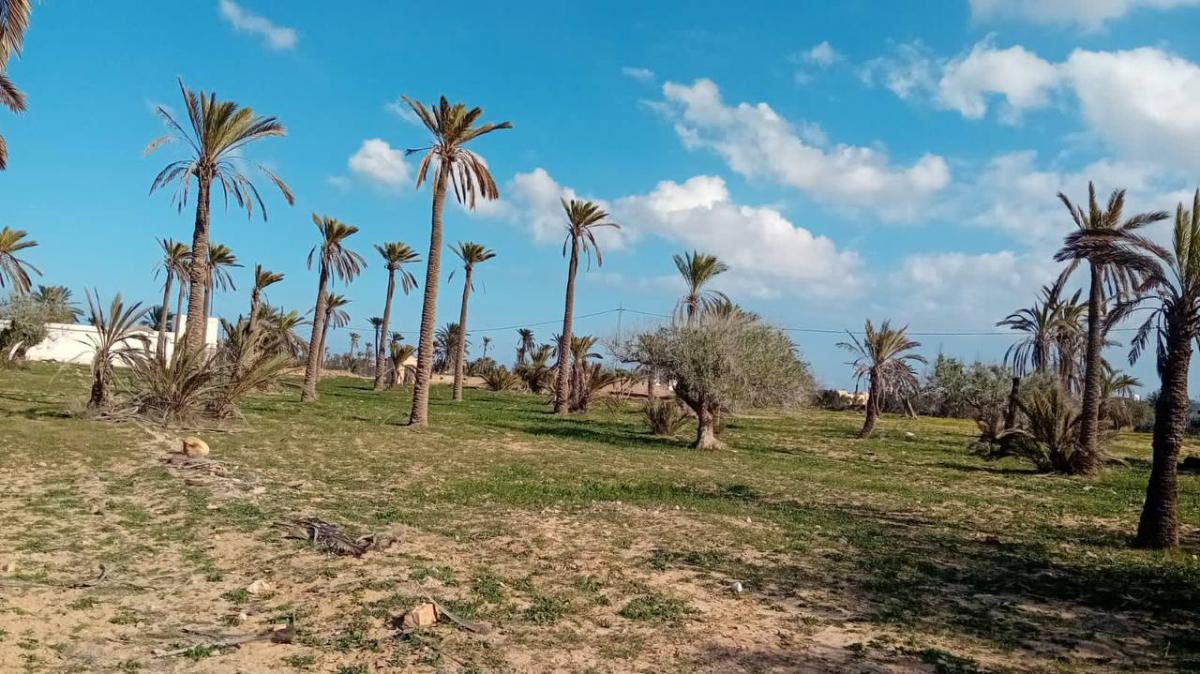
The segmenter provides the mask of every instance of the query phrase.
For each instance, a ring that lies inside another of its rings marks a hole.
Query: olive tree
[[[784,333],[759,321],[756,317],[743,313],[728,316],[706,313],[702,319],[691,323],[677,322],[614,344],[612,350],[623,361],[651,368],[673,384],[675,396],[694,412],[698,421],[694,448],[715,449],[722,446],[716,432],[720,415],[743,408],[784,406],[798,403],[813,390],[813,380],[807,364],[801,360],[794,345]]]

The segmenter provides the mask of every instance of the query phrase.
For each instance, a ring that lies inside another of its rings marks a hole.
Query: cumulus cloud
[[[898,268],[886,275],[884,282],[892,291],[884,294],[897,298],[893,306],[900,305],[907,319],[927,320],[934,326],[944,325],[947,316],[952,316],[958,326],[984,327],[992,324],[1029,300],[1041,285],[1053,279],[1057,272],[1053,261],[1047,256],[1002,250],[986,253],[941,252],[915,254],[904,259]]]
[[[781,117],[767,103],[727,105],[722,99],[717,85],[710,80],[698,79],[690,85],[668,82],[663,87],[664,101],[657,107],[673,124],[678,137],[688,149],[710,150],[721,156],[732,170],[750,179],[764,179],[797,188],[814,200],[852,211],[864,210],[886,220],[910,220],[916,218],[928,199],[950,183],[950,172],[945,160],[938,155],[926,154],[909,166],[894,166],[884,151],[876,148],[840,144],[828,145]]]
[[[800,52],[797,56],[799,61],[817,66],[823,68],[831,66],[840,59],[840,55],[831,45],[827,40],[822,42],[805,51]]]
[[[1025,110],[1043,107],[1049,103],[1050,95],[1061,83],[1059,68],[1020,46],[997,49],[988,40],[975,45],[969,53],[954,59],[946,64],[936,88],[935,101],[942,108],[953,109],[972,119],[982,118],[988,110],[987,96],[996,94],[1005,100],[1000,119],[1010,122],[1017,122]]]
[[[987,38],[962,55],[948,60],[935,58],[919,43],[899,46],[895,55],[873,60],[860,71],[866,83],[886,86],[903,99],[925,99],[939,108],[954,110],[971,119],[983,118],[997,99],[1001,121],[1015,123],[1028,111],[1044,108],[1068,97],[1077,107],[1086,129],[1127,159],[1148,161],[1193,171],[1200,168],[1200,105],[1196,105],[1194,92],[1200,91],[1200,64],[1152,47],[1107,52],[1076,49],[1064,62],[1052,63],[1018,45],[999,49]]]
[[[295,29],[277,25],[267,18],[248,11],[232,0],[218,0],[218,8],[220,16],[238,32],[255,35],[263,39],[266,46],[273,50],[291,50],[298,44],[298,34]]]
[[[391,190],[399,191],[410,185],[410,170],[404,159],[403,150],[394,149],[384,140],[378,138],[366,139],[359,148],[348,160],[348,167],[353,174],[373,184]]]
[[[1108,22],[1137,9],[1147,9],[1166,10],[1183,7],[1200,5],[1200,0],[969,0],[972,19],[979,21],[988,21],[998,19],[1017,19],[1039,24],[1075,25],[1086,30],[1098,30]]]
[[[655,72],[647,68],[641,67],[626,66],[621,69],[621,73],[625,76],[643,83],[653,83],[656,77]]]
[[[690,249],[719,254],[733,269],[720,279],[725,289],[762,297],[785,295],[844,296],[860,287],[861,261],[855,253],[839,250],[832,240],[790,223],[776,208],[735,204],[722,177],[700,175],[682,182],[662,181],[649,193],[628,195],[609,200],[592,199],[612,214],[612,220],[621,224],[621,230],[606,228],[596,232],[601,247],[606,253],[622,249],[637,239],[656,237]],[[565,222],[560,199],[578,198],[576,191],[559,183],[542,168],[516,175],[506,187],[504,199],[480,215],[499,217],[528,228],[535,241],[559,244],[565,235]]]

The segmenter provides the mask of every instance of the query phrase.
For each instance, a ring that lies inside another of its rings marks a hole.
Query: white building
[[[32,361],[48,361],[88,365],[92,363],[98,336],[96,328],[89,324],[46,323],[47,337],[41,342],[27,349],[25,359]],[[214,349],[217,345],[219,319],[209,316],[205,340],[206,346]],[[146,326],[145,333],[149,339],[148,350],[154,352],[157,336],[157,330]],[[167,352],[168,358],[173,353],[174,341],[174,333],[169,332],[167,336]],[[137,340],[128,340],[129,347],[141,348]],[[8,326],[9,320],[0,320],[0,330]],[[186,330],[186,316],[180,319],[180,327]],[[120,365],[119,359],[113,364]]]

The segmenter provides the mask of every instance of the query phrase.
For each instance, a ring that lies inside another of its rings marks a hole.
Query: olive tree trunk
[[[328,270],[322,261],[320,269],[318,291],[312,325],[309,350],[305,373],[305,377],[301,393],[301,402],[316,401],[318,396],[316,387],[323,353],[323,338],[327,318],[326,313],[326,288],[328,281]]]
[[[464,286],[461,303],[459,323],[459,334],[456,360],[454,369],[453,400],[462,402],[465,371],[468,302],[471,288],[473,270],[471,266],[465,266]]]
[[[410,426],[428,426],[428,405],[432,372],[436,310],[443,232],[443,214],[448,178],[449,163],[443,159],[440,163],[433,187],[430,248],[428,257],[421,319],[418,344],[417,361],[410,418]]]
[[[1166,367],[1162,371],[1162,385],[1156,404],[1152,446],[1152,467],[1134,546],[1145,548],[1161,549],[1178,547],[1179,542],[1179,524],[1177,510],[1177,461],[1189,421],[1191,409],[1188,393],[1188,372],[1191,354],[1191,334],[1177,325],[1170,325]]]
[[[558,352],[557,377],[554,404],[554,413],[559,414],[565,414],[569,412],[571,388],[571,357],[570,348],[572,340],[574,295],[579,253],[578,246],[578,238],[572,237],[566,290],[563,325],[560,336]]]
[[[380,332],[381,336],[387,334],[390,320],[390,314],[395,285],[395,269],[389,269],[389,274],[384,311],[383,312]],[[384,390],[386,381],[385,374],[387,366],[386,350],[380,345],[377,352],[375,375],[373,385],[375,391]],[[382,342],[382,338],[377,341]]]
[[[693,407],[697,415],[697,438],[692,447],[697,449],[706,450],[719,449],[723,447],[723,443],[717,438],[717,426],[719,418],[717,405],[705,401]]]
[[[1014,375],[1011,380],[1011,386],[1004,418],[1004,424],[1003,429],[1007,431],[1016,427],[1017,416],[1019,409],[1019,394],[1021,378]]]

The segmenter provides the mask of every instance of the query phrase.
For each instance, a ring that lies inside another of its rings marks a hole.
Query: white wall
[[[71,324],[49,323],[45,325],[47,333],[46,339],[26,351],[26,359],[32,361],[49,361],[90,365],[93,358],[98,334],[94,326],[87,324]],[[217,318],[211,317],[207,320],[206,345],[213,348],[217,345],[219,322]],[[149,351],[154,352],[158,331],[146,327]],[[169,332],[167,336],[167,350],[168,358],[173,352],[174,334]],[[126,344],[127,348],[142,348],[139,340],[127,340]],[[0,320],[0,329],[7,327],[9,320]],[[186,317],[180,320],[181,328],[186,329]],[[119,358],[113,364],[120,365]]]

